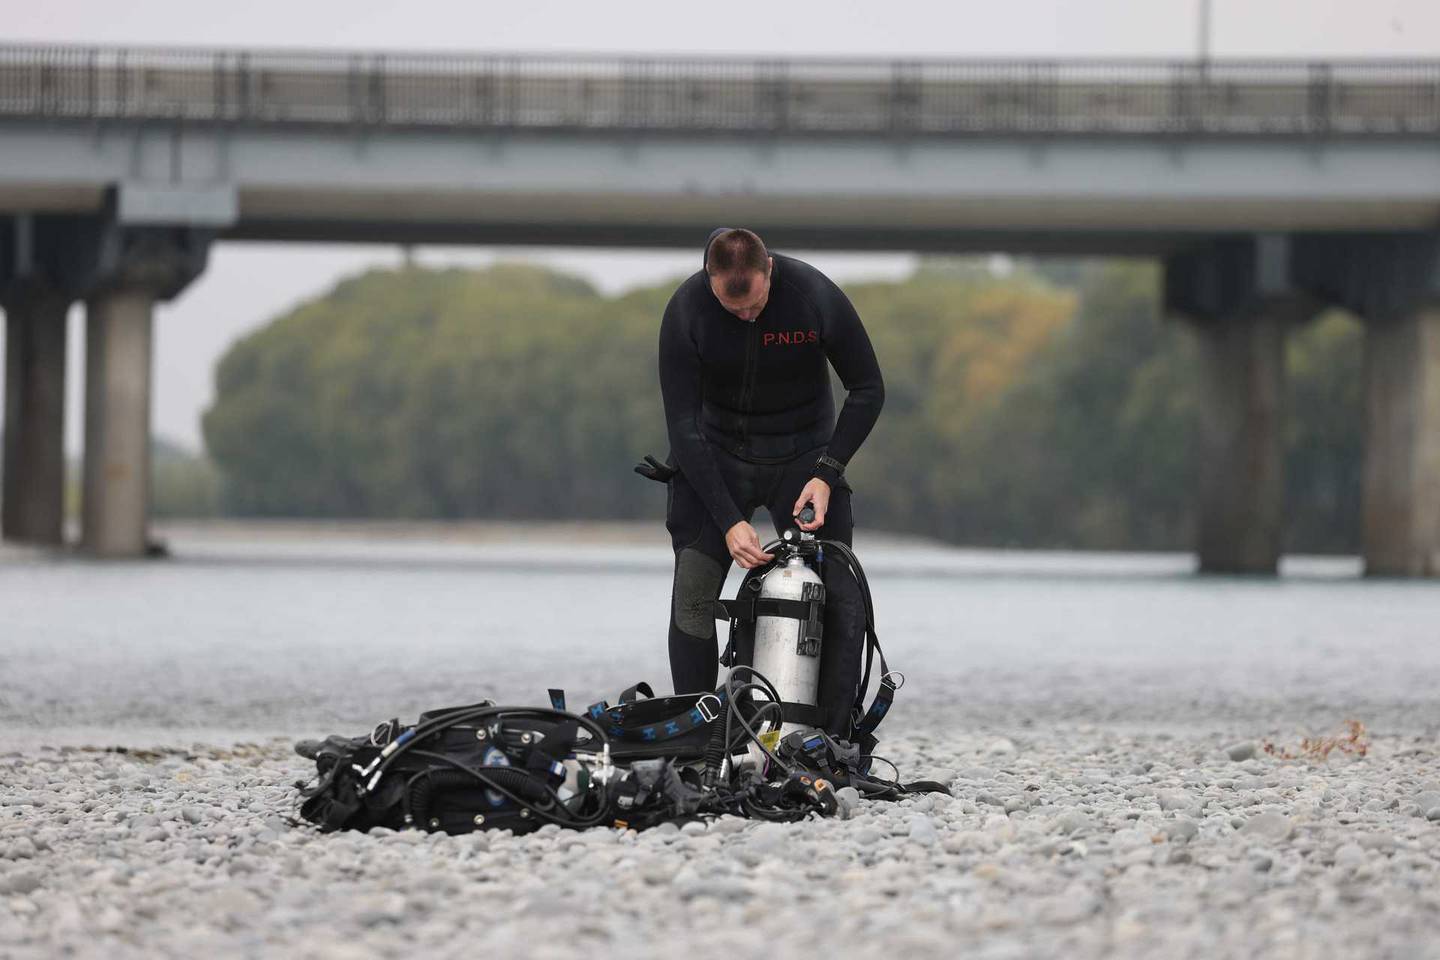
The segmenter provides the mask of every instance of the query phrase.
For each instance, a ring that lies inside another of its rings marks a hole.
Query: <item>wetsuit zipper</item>
[[[740,435],[739,453],[743,456],[748,443],[750,413],[749,409],[755,381],[756,354],[758,345],[758,331],[759,317],[748,324],[745,365],[742,378],[741,412],[742,424]]]

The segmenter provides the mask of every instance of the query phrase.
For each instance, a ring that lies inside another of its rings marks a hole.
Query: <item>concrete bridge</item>
[[[1200,565],[1215,572],[1274,572],[1282,527],[1283,344],[1287,328],[1336,303],[1367,322],[1364,555],[1371,574],[1440,575],[1440,62],[893,61],[767,60],[144,50],[0,46],[0,296],[8,321],[3,534],[14,541],[60,542],[65,311],[78,299],[88,306],[83,547],[99,555],[137,555],[146,547],[151,309],[200,275],[211,243],[244,239],[692,247],[717,222],[752,225],[779,248],[1128,254],[1164,259],[1166,308],[1202,334],[1209,401],[1200,435]]]

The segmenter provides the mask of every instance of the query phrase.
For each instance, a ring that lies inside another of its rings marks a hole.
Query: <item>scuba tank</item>
[[[825,590],[818,568],[821,560],[821,547],[814,535],[792,527],[783,534],[775,565],[762,577],[755,607],[755,624],[751,666],[771,683],[779,697],[785,720],[778,735],[783,737],[795,731],[816,726],[823,633]],[[814,512],[808,505],[799,516],[802,522],[813,520]],[[759,761],[758,750],[752,749],[752,756]]]

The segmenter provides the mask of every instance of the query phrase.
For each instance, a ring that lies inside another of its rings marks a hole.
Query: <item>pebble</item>
[[[41,874],[35,871],[16,871],[6,874],[0,875],[0,893],[17,894],[29,894],[41,888],[43,881]]]
[[[923,846],[931,846],[938,842],[938,834],[933,824],[928,817],[920,816],[911,818],[909,822],[908,839]]]
[[[1265,812],[1248,819],[1240,829],[1240,833],[1250,838],[1261,838],[1275,840],[1286,840],[1293,836],[1295,828],[1291,819],[1282,814],[1274,812]]]
[[[1249,760],[1255,756],[1258,748],[1254,742],[1240,742],[1227,747],[1225,751],[1231,761],[1238,762]]]
[[[1193,820],[1178,818],[1165,824],[1164,831],[1171,840],[1191,841],[1199,834],[1199,827]]]
[[[1355,868],[1365,863],[1367,859],[1365,851],[1359,844],[1351,842],[1343,844],[1335,851],[1334,858],[1335,866],[1343,868]]]
[[[1188,794],[1180,791],[1163,791],[1156,797],[1161,811],[1185,810],[1193,807],[1195,802]]]
[[[1008,729],[924,728],[898,732],[881,751],[914,779],[953,772],[958,798],[930,795],[889,802],[863,800],[852,787],[836,790],[837,804],[851,816],[773,824],[731,816],[638,832],[607,827],[578,832],[549,827],[525,837],[497,831],[452,838],[416,830],[321,834],[306,824],[293,827],[294,781],[308,772],[283,744],[235,755],[185,743],[183,756],[144,761],[109,753],[30,750],[0,767],[0,956],[167,957],[272,955],[342,958],[439,951],[482,930],[489,949],[501,955],[634,954],[640,960],[662,957],[662,944],[724,942],[737,954],[813,952],[815,928],[849,948],[948,957],[961,939],[979,956],[1231,956],[1252,954],[1256,943],[1296,955],[1410,956],[1419,954],[1414,917],[1428,916],[1440,878],[1440,847],[1419,803],[1432,789],[1429,759],[1404,758],[1392,746],[1421,742],[1392,735],[1362,762],[1230,761],[1211,731],[1176,732],[1167,740],[1147,732],[1037,724],[1014,729],[1025,745],[989,766],[975,764]]]
[[[860,804],[860,796],[858,790],[853,787],[846,786],[838,789],[836,793],[837,804],[842,819],[850,819]]]

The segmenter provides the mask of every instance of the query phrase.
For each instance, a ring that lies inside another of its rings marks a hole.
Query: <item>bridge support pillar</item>
[[[87,303],[85,430],[82,547],[98,556],[134,556],[146,552],[150,487],[150,416],[153,294],[145,290],[123,289],[101,293]]]
[[[0,523],[4,539],[15,542],[58,546],[63,544],[65,471],[63,436],[64,422],[68,298],[39,283],[28,283],[6,295],[6,362],[4,426],[3,494],[0,498]]]
[[[1403,317],[1368,323],[1365,349],[1366,441],[1363,480],[1363,548],[1366,575],[1395,576],[1440,576],[1440,300],[1426,304]]]
[[[1367,576],[1440,576],[1440,232],[1423,233],[1314,235],[1302,238],[1297,248],[1297,270],[1305,287],[1359,315],[1366,325],[1365,360],[1365,457],[1363,473],[1362,549]]]
[[[1258,237],[1214,242],[1166,262],[1165,287],[1166,309],[1183,318],[1196,332],[1200,350],[1201,411],[1197,440],[1199,496],[1197,545],[1201,573],[1276,574],[1282,546],[1284,515],[1284,345],[1288,327],[1307,316],[1309,305],[1288,286],[1290,245],[1287,237]]]
[[[94,555],[106,557],[140,557],[151,551],[148,534],[151,466],[151,377],[154,305],[175,296],[203,270],[208,254],[210,235],[189,228],[125,227],[105,221],[77,236],[75,253],[85,262],[87,298],[85,437],[82,501],[82,549]]]

